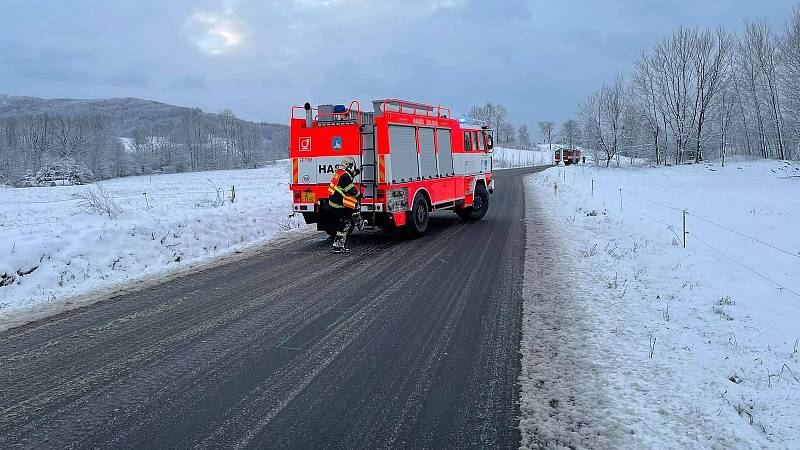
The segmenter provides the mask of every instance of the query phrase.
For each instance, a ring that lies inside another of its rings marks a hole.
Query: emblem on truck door
[[[311,149],[311,137],[300,137],[299,140],[299,150],[302,151],[310,151]]]
[[[342,149],[342,137],[338,136],[334,136],[332,139],[332,148],[334,151],[338,151]]]

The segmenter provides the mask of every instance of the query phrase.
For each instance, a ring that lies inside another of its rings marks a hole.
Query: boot
[[[348,235],[354,231],[361,231],[365,227],[366,221],[359,212],[353,212],[351,217],[352,221],[352,229],[350,229]]]
[[[344,236],[340,236],[342,237],[336,237],[333,244],[333,252],[336,253],[348,253],[349,249],[345,247],[345,243],[346,237]]]

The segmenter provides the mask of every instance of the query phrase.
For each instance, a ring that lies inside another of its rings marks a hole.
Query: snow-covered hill
[[[723,169],[718,163],[676,167],[599,169],[593,166],[551,168],[529,180],[529,194],[536,197],[545,220],[557,234],[529,239],[552,239],[563,254],[557,261],[536,261],[535,251],[526,257],[525,322],[523,344],[522,410],[524,443],[543,439],[569,446],[648,448],[800,448],[800,293],[800,164],[787,162],[730,160]],[[683,210],[688,209],[686,249],[683,245]],[[561,299],[557,309],[542,299]],[[563,434],[564,425],[573,431]]]
[[[97,185],[15,189],[4,189],[0,204],[0,329],[10,320],[26,311],[44,308],[68,308],[70,297],[91,291],[153,277],[187,265],[216,258],[246,245],[265,240],[281,230],[299,227],[302,220],[288,219],[291,209],[286,163],[281,163],[263,169],[207,172],[133,177],[110,180]],[[97,186],[101,187],[111,201],[105,201]],[[230,201],[232,186],[236,189],[235,202]],[[94,208],[87,203],[97,203]]]

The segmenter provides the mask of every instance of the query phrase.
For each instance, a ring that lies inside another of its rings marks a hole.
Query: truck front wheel
[[[484,217],[488,210],[489,206],[489,194],[485,186],[478,184],[475,188],[473,204],[471,207],[459,208],[455,210],[456,213],[461,219],[471,221],[479,220]]]

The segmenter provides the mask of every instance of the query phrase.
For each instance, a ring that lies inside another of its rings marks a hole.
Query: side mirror
[[[486,147],[489,151],[490,153],[493,149],[493,139],[492,135],[487,135],[486,143]]]

